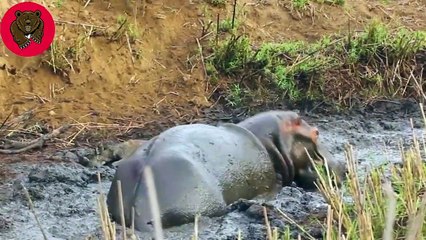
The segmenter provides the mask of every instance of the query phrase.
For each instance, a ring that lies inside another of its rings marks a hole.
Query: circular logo
[[[7,48],[12,52],[17,55],[25,57],[30,57],[42,54],[42,53],[48,49],[52,42],[55,34],[55,24],[52,16],[44,6],[33,2],[22,2],[13,6],[6,12],[1,21],[0,28],[2,40]]]

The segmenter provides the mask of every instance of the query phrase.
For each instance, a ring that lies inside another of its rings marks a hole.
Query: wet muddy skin
[[[16,175],[3,181],[0,187],[0,239],[44,239],[28,206],[28,202],[22,190],[22,184],[27,188],[32,198],[39,219],[49,239],[85,239],[88,235],[95,239],[102,239],[96,203],[100,188],[106,194],[115,171],[111,166],[99,166],[89,167],[85,161],[94,155],[94,149],[87,148],[56,151],[55,153],[46,153],[46,158],[61,159],[61,163],[13,163],[8,166]],[[320,137],[336,158],[343,159],[343,144],[348,142],[354,145],[355,155],[360,164],[360,174],[367,172],[368,168],[390,161],[399,162],[398,140],[406,146],[411,143],[412,131],[410,124],[410,117],[414,122],[416,135],[421,136],[423,123],[416,103],[406,106],[401,104],[396,106],[381,105],[371,110],[342,115],[310,114],[306,115],[301,113],[308,122],[320,129]],[[310,234],[317,238],[321,238],[321,230],[314,219],[323,220],[326,216],[326,203],[319,192],[308,192],[296,187],[284,187],[274,199],[267,201],[269,220],[273,227],[283,228],[287,225],[297,235],[297,228],[284,220],[276,208],[280,209],[297,222],[308,227]],[[262,199],[250,201],[243,201],[230,206],[231,212],[223,217],[212,218],[200,217],[199,222],[199,239],[235,239],[240,229],[243,239],[265,239],[266,232],[263,215]],[[194,223],[166,229],[164,234],[167,239],[190,239],[194,231]],[[97,182],[97,173],[101,174],[103,182],[101,188]],[[152,239],[148,234],[137,233],[141,239]],[[387,154],[382,154],[385,145]],[[121,228],[117,225],[117,235]]]

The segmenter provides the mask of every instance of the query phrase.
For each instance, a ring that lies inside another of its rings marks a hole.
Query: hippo
[[[316,189],[315,183],[318,177],[313,167],[309,155],[319,166],[324,166],[325,160],[336,176],[336,180],[335,184],[340,187],[345,178],[347,170],[345,164],[334,159],[319,138],[319,132],[317,128],[311,126],[296,113],[292,111],[285,111],[273,110],[271,111],[263,112],[241,121],[238,125],[243,127],[254,133],[266,148],[276,171],[282,175],[282,182],[283,186],[288,186],[294,181],[296,185],[307,190],[312,190]],[[284,131],[294,127],[298,130]],[[293,132],[299,133],[301,134],[293,134]],[[308,150],[308,155],[305,148]]]
[[[318,129],[309,125],[297,113],[290,111],[270,111],[256,115],[236,124],[223,123],[216,126],[204,124],[193,124],[179,125],[168,129],[137,147],[132,154],[116,163],[117,169],[107,196],[107,205],[113,220],[121,224],[117,180],[121,181],[123,208],[126,226],[131,225],[132,207],[135,211],[134,228],[140,231],[151,231],[153,219],[148,198],[148,190],[142,173],[146,165],[152,169],[161,217],[162,226],[166,228],[192,222],[197,214],[212,217],[224,215],[227,211],[227,206],[241,199],[252,199],[258,197],[275,196],[282,186],[289,185],[293,180],[307,186],[315,181],[315,176],[311,170],[310,162],[306,154],[306,150],[314,157],[322,157],[315,162],[324,161],[320,152],[326,150],[317,146],[318,138]],[[309,176],[309,181],[302,181],[304,175]]]

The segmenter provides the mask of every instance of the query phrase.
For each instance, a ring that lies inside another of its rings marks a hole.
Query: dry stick
[[[135,210],[133,206],[132,208],[132,213],[131,218],[132,218],[131,222],[132,220],[131,227],[131,232],[134,236],[135,234],[135,223],[134,225]]]
[[[423,90],[422,85],[423,87],[423,83],[419,83],[416,79],[416,78],[413,73],[414,69],[412,72],[411,70],[410,77],[411,78],[412,78],[417,87],[418,90],[420,94],[424,99],[425,101],[426,99],[426,95]],[[420,79],[422,79],[422,76],[420,76]],[[421,72],[423,72],[422,70]]]
[[[37,148],[41,148],[43,147],[45,142],[50,139],[60,134],[70,127],[69,125],[65,125],[61,127],[54,130],[50,133],[42,135],[40,138],[34,140],[27,143],[19,143],[19,149],[13,150],[0,149],[0,153],[7,154],[16,154],[24,152],[31,149]],[[22,144],[26,144],[24,148]],[[12,146],[10,147],[14,147],[16,146]]]
[[[233,12],[232,21],[231,28],[234,29],[234,26],[236,11],[237,0],[234,0],[233,8]]]
[[[4,120],[0,126],[0,130],[1,129],[6,125],[6,123],[12,114],[13,112],[12,110],[9,114]]]
[[[422,195],[422,200],[419,207],[417,214],[409,220],[409,223],[407,229],[408,229],[406,237],[407,240],[416,240],[418,236],[421,232],[423,225],[426,209],[426,192]]]
[[[392,240],[393,238],[393,231],[396,214],[396,208],[397,202],[396,195],[390,183],[386,182],[383,187],[384,192],[388,199],[388,205],[385,220],[385,227],[383,231],[383,240]]]
[[[14,126],[12,126],[13,124],[17,125],[26,121],[33,117],[34,115],[35,108],[33,108],[10,120],[9,120],[8,124],[6,121],[4,127],[9,128]],[[11,113],[12,115],[12,112]]]
[[[90,2],[92,0],[87,0],[83,8],[86,8]]]
[[[328,205],[327,212],[327,232],[330,233],[332,232],[332,226],[333,228],[332,222],[334,214],[331,205]],[[326,239],[327,240],[332,240],[331,234],[327,234]]]
[[[38,226],[42,233],[44,239],[46,240],[48,239],[43,229],[35,211],[34,206],[28,191],[24,185],[22,183],[21,185],[23,188],[25,194],[29,203],[31,212],[32,212],[34,216]]]
[[[198,47],[201,60],[204,74],[205,79],[206,83],[206,91],[205,89],[206,93],[209,85],[207,80],[208,78],[208,77],[206,69],[205,62],[203,54],[203,50],[198,38],[196,38],[197,43]]]
[[[279,208],[275,208],[275,209],[286,221],[290,222],[290,224],[294,225],[298,228],[304,233],[306,234],[306,238],[308,238],[314,240],[316,239],[310,234],[301,226],[292,219],[287,215],[280,209]]]
[[[216,31],[216,35],[215,42],[216,46],[218,45],[218,41],[219,33],[220,25],[219,27],[220,23],[220,15],[218,12],[217,17],[217,22]]]
[[[105,27],[91,24],[79,23],[72,22],[68,21],[59,20],[55,20],[54,19],[55,23],[60,24],[65,24],[78,26],[87,27],[92,27],[100,29],[106,29],[109,27]]]
[[[107,219],[107,211],[104,206],[104,197],[101,186],[101,179],[99,171],[97,175],[99,187],[99,196],[97,199],[97,203],[99,211],[101,226],[103,235],[105,240],[111,239],[111,235],[109,230],[109,226],[106,217]]]
[[[266,207],[263,206],[263,210],[265,221],[266,226],[267,230],[267,235],[269,240],[272,240],[272,234],[269,221],[268,218],[267,211]]]
[[[147,166],[144,170],[144,174],[146,183],[148,190],[148,194],[150,206],[153,218],[153,221],[155,233],[155,239],[158,240],[163,240],[164,238],[163,236],[162,225],[159,206],[156,192],[154,179],[152,170],[150,166]]]
[[[136,0],[135,2],[134,13],[133,11],[134,19],[134,24],[136,28],[137,26],[137,14],[139,6],[139,4],[141,0]]]
[[[198,240],[198,215],[195,215],[194,224],[194,235],[193,240]]]
[[[118,194],[119,202],[120,212],[122,228],[123,240],[125,240],[127,239],[126,232],[126,227],[124,213],[124,209],[122,196],[121,181],[122,180],[117,180]]]
[[[107,234],[106,236],[107,231],[106,226],[104,215],[104,213],[102,205],[101,200],[103,200],[102,195],[100,184],[100,174],[98,173],[97,175],[99,187],[100,192],[100,196],[97,199],[97,203],[99,211],[101,226],[103,235],[104,233],[104,238],[107,239],[108,239]]]
[[[131,58],[133,64],[135,61],[135,59],[134,59],[132,50],[128,34],[127,35],[127,31],[125,34],[127,42],[127,44]]]

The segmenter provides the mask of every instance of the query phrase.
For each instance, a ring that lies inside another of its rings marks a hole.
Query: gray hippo
[[[296,113],[291,111],[269,111],[257,114],[237,124],[253,132],[266,148],[271,159],[274,164],[275,171],[281,174],[283,187],[289,185],[294,181],[298,186],[308,190],[316,189],[315,183],[318,177],[306,152],[305,148],[307,149],[311,158],[318,164],[323,165],[323,161],[327,161],[328,167],[336,173],[337,186],[340,187],[346,175],[347,170],[345,164],[334,159],[319,139],[319,132],[317,128],[311,126]]]
[[[121,180],[125,222],[128,227],[131,223],[132,206],[135,210],[134,227],[140,231],[150,231],[152,227],[152,218],[147,189],[142,172],[145,166],[150,166],[153,173],[163,228],[175,226],[194,221],[196,214],[213,217],[225,214],[228,205],[240,199],[251,199],[261,196],[272,196],[284,185],[289,185],[294,179],[306,185],[315,181],[305,150],[305,146],[312,157],[319,157],[318,162],[323,161],[320,150],[325,150],[317,147],[318,137],[318,129],[307,124],[297,113],[290,111],[269,111],[249,118],[237,124],[226,123],[215,126],[203,124],[192,124],[176,126],[166,130],[150,140],[139,145],[132,155],[120,161],[107,197],[108,209],[113,219],[120,224],[120,208],[118,204],[117,180]],[[299,180],[308,172],[309,181]],[[300,167],[307,168],[301,171]]]

